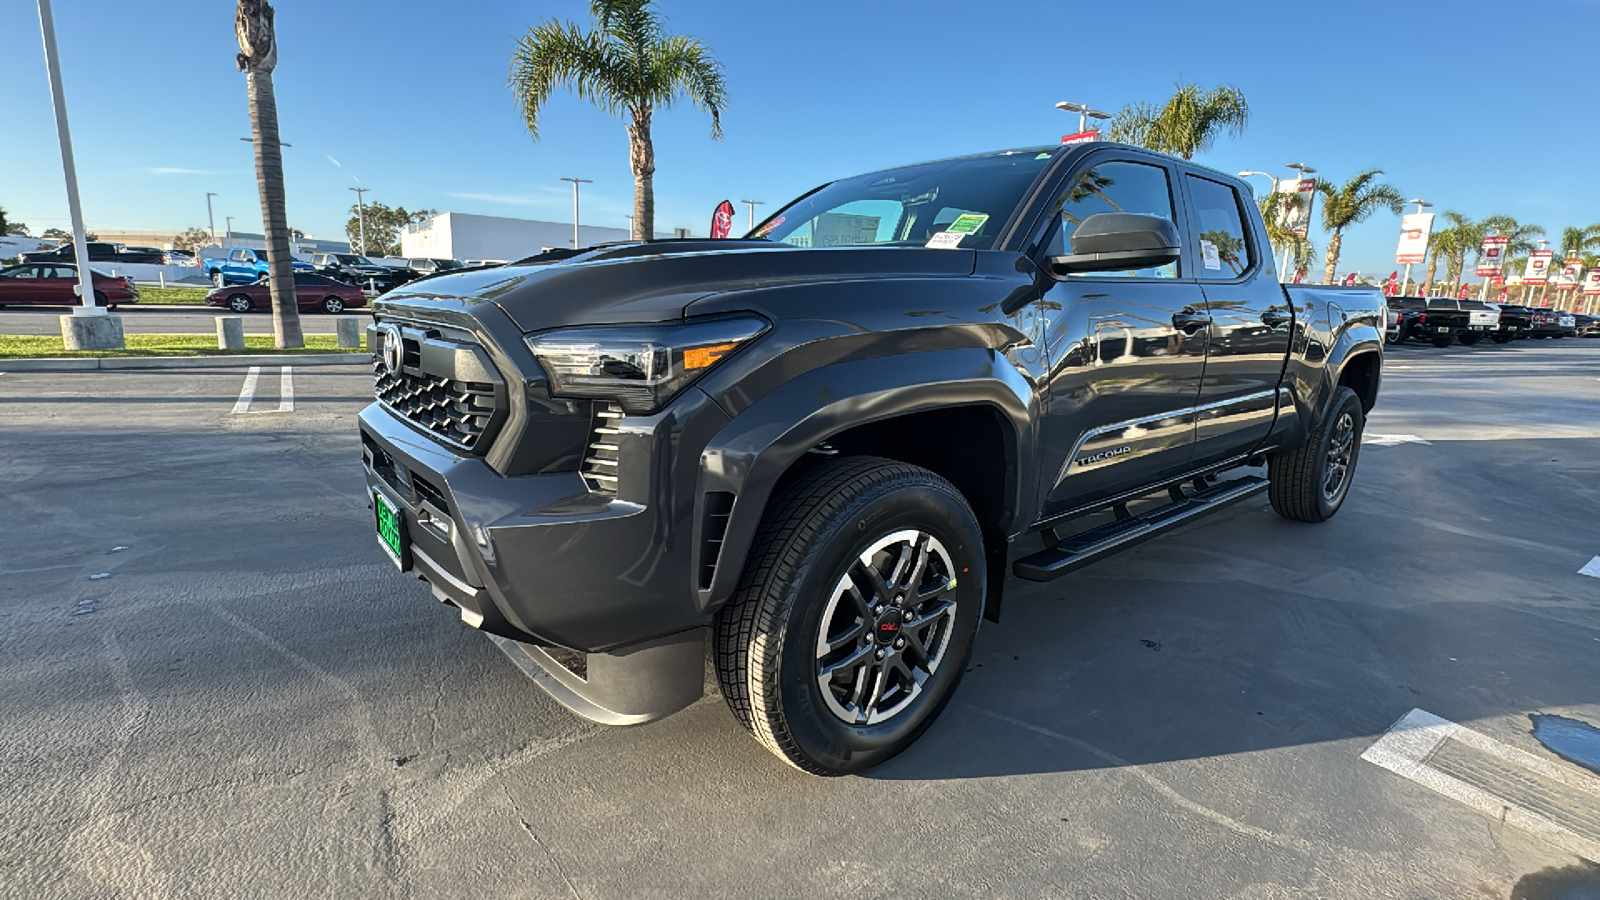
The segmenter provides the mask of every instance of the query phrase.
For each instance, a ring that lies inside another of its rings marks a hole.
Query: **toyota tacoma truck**
[[[1385,306],[1377,290],[1280,285],[1264,226],[1243,182],[1207,168],[1130,146],[1098,143],[1003,152],[920,164],[833,181],[783,207],[742,239],[645,241],[553,251],[496,268],[430,276],[379,298],[371,331],[377,395],[358,423],[379,543],[390,559],[493,639],[541,687],[579,715],[606,724],[640,724],[678,711],[702,695],[708,652],[730,711],[773,753],[806,773],[857,772],[899,753],[928,728],[957,688],[982,618],[998,619],[1009,575],[1041,583],[1261,492],[1290,521],[1323,522],[1348,499],[1365,419],[1379,395]]]

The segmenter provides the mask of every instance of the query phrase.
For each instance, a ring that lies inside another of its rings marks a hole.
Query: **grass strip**
[[[246,335],[244,350],[218,350],[216,337],[212,334],[129,334],[125,336],[125,350],[66,351],[62,337],[54,335],[16,335],[0,334],[0,359],[37,358],[196,356],[250,355],[267,353],[308,354],[335,352],[359,352],[351,348],[338,348],[335,335],[305,335],[305,349],[275,350],[271,335]],[[365,337],[363,333],[361,350],[365,350]]]

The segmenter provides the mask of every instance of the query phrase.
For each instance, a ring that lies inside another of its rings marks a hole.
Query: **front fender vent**
[[[593,425],[580,471],[590,491],[613,496],[617,493],[619,465],[618,425],[624,413],[618,404],[598,400],[593,407]]]

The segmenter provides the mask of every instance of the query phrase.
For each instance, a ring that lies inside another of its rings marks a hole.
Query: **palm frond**
[[[609,114],[616,115],[625,107],[628,98],[625,84],[622,79],[623,68],[614,47],[597,32],[583,32],[576,24],[548,21],[533,27],[519,40],[513,53],[508,83],[517,99],[527,130],[536,141],[539,137],[539,115],[556,88],[566,88]]]
[[[667,109],[679,95],[686,97],[693,105],[709,114],[712,120],[711,137],[715,139],[722,139],[721,114],[729,99],[723,68],[705,45],[688,36],[676,35],[662,40],[652,52],[644,81],[647,95],[653,105]]]

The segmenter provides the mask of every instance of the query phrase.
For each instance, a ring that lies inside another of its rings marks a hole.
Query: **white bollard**
[[[161,289],[165,289],[164,271],[160,271],[158,273],[158,277]]]
[[[218,348],[222,350],[242,350],[245,346],[242,318],[238,316],[221,316],[216,319],[216,328],[218,340]]]
[[[335,320],[336,332],[336,343],[339,348],[354,348],[359,349],[361,345],[361,319],[354,317],[342,317]]]

